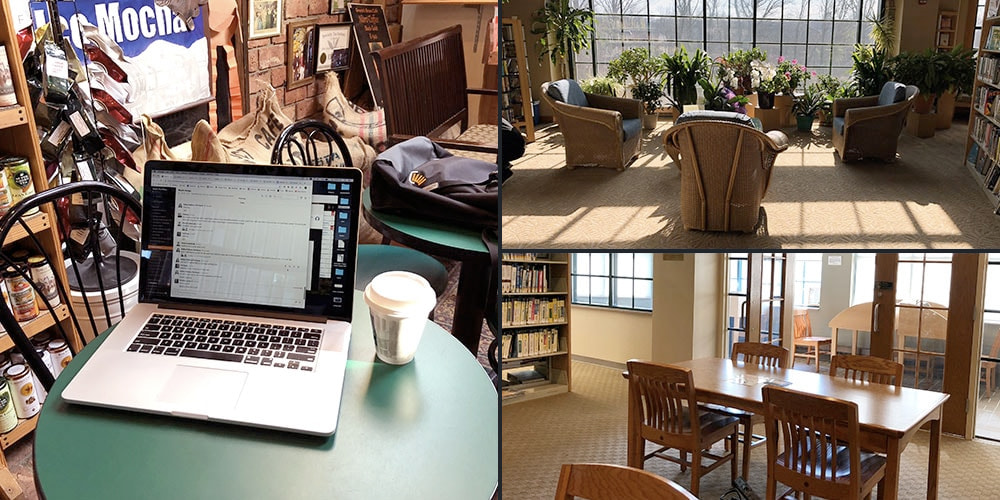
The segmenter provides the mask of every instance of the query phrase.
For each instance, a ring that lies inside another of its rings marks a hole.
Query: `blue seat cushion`
[[[835,117],[833,120],[833,128],[838,134],[843,135],[845,123],[844,117]]]
[[[706,110],[686,111],[676,120],[675,124],[680,124],[691,121],[713,120],[730,122],[752,127],[754,126],[752,119],[745,114],[735,112]]]
[[[886,82],[883,87],[879,95],[878,104],[879,106],[888,105],[901,102],[906,98],[906,87],[904,84],[893,82]]]
[[[547,94],[554,99],[563,103],[577,106],[588,107],[589,103],[583,90],[575,80],[564,79],[558,81],[552,82],[547,89]]]
[[[641,119],[635,118],[637,119],[624,119],[623,122],[624,136],[624,140],[627,141],[632,138],[640,134],[642,126]]]

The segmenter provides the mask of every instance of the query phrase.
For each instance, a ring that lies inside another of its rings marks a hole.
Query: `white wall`
[[[652,314],[647,312],[629,311],[607,308],[573,305],[571,313],[571,333],[572,355],[625,364],[628,359],[652,359]]]

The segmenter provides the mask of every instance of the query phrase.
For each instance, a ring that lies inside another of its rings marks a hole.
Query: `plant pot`
[[[781,109],[783,112],[784,121],[783,126],[791,126],[795,125],[794,113],[792,113],[792,108],[794,99],[792,95],[777,95],[774,99],[774,105],[776,109]]]
[[[797,130],[803,132],[810,132],[812,128],[814,117],[813,115],[796,115],[796,120]]]
[[[658,113],[655,112],[647,114],[644,113],[641,118],[642,120],[642,125],[644,129],[649,130],[656,128],[658,119]]]
[[[918,94],[913,100],[913,111],[919,114],[927,114],[931,112],[935,97],[933,94]]]
[[[758,92],[756,95],[756,106],[761,109],[773,109],[775,106],[775,100],[776,96],[772,93],[768,93]]]
[[[954,117],[956,97],[955,93],[951,92],[945,92],[939,96],[937,100],[936,113],[937,118],[936,127],[937,130],[941,130],[950,128]]]

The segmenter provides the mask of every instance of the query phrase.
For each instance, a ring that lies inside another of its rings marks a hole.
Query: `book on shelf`
[[[939,29],[944,30],[952,28],[952,17],[947,15],[940,15],[940,22]]]
[[[995,17],[998,13],[998,9],[1000,9],[1000,0],[987,0],[986,17],[988,18]]]
[[[992,51],[1000,50],[1000,25],[995,25],[990,28],[990,32],[985,44],[984,47],[987,50],[994,50]]]
[[[544,253],[526,253],[504,252],[503,257],[504,260],[524,260],[528,261],[543,260],[547,260],[550,258],[550,254]]]
[[[509,359],[550,354],[559,352],[561,347],[558,328],[546,328],[502,334],[501,345],[501,354],[503,359]]]
[[[501,284],[501,291],[504,293],[539,293],[549,291],[549,285],[548,266],[543,264],[506,263],[502,265]]]
[[[974,142],[970,148],[969,153],[967,157],[967,163],[974,165],[976,161],[979,151],[979,147],[978,143]]]
[[[502,302],[503,326],[524,326],[528,325],[562,323],[566,321],[566,308],[565,299],[561,298],[503,298]]]
[[[533,382],[546,380],[545,375],[533,368],[524,369],[515,371],[511,371],[506,374],[508,380],[514,384],[523,384]]]

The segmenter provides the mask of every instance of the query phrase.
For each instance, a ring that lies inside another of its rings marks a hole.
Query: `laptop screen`
[[[212,163],[151,161],[146,164],[143,204],[142,247],[140,277],[140,298],[143,302],[215,305],[245,310],[278,311],[347,320],[351,318],[362,173],[357,169],[216,164]]]

